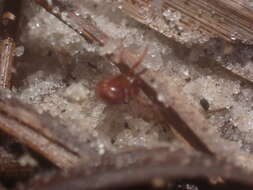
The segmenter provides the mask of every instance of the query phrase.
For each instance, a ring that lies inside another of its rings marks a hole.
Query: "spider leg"
[[[148,47],[146,46],[142,54],[136,62],[132,67],[131,69],[134,70],[140,65],[144,58],[147,54],[148,50]]]
[[[138,77],[146,72],[148,70],[145,68],[139,72],[135,74],[134,78],[131,84],[130,92],[131,96],[136,96],[138,93],[139,91],[138,84],[139,86],[138,82],[139,84],[139,79]]]
[[[117,56],[117,59],[116,59],[118,63],[123,63],[124,61],[124,57],[123,59],[125,51],[125,50],[123,42],[125,38],[124,38],[120,40],[119,51],[118,49],[119,52]]]

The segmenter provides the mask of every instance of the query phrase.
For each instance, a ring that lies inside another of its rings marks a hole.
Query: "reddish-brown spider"
[[[102,80],[102,81],[98,83],[96,90],[96,94],[102,99],[106,102],[111,104],[115,104],[128,103],[129,99],[137,95],[139,91],[138,87],[136,86],[136,82],[135,78],[132,78],[132,79],[127,76],[123,74],[119,74],[108,79]],[[147,53],[147,49],[146,47],[143,53],[133,66],[132,65],[131,70],[133,73],[135,69],[140,65],[144,58]],[[122,57],[123,57],[124,49],[120,54],[120,59],[119,63],[123,63],[124,61]],[[140,75],[142,72],[135,74],[135,76]]]

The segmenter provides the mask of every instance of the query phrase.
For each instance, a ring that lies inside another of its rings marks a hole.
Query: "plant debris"
[[[2,66],[3,88],[11,89],[0,89],[0,149],[3,155],[7,155],[7,160],[2,162],[0,175],[9,177],[0,181],[6,189],[58,189],[64,188],[85,189],[129,189],[142,188],[157,189],[252,189],[252,139],[252,103],[253,93],[251,77],[252,56],[251,31],[251,11],[249,2],[226,2],[222,0],[210,2],[204,0],[194,1],[169,1],[135,0],[131,1],[75,0],[66,1],[58,0],[32,0],[22,2],[21,12],[20,16],[12,11],[4,11],[2,15],[5,31],[9,31],[8,22],[18,21],[18,33],[4,32],[14,45],[23,44],[17,48],[0,49],[5,62]],[[100,81],[121,74],[140,91],[126,104],[111,105],[104,102],[97,96],[95,90]],[[149,49],[143,58],[141,64],[136,70],[131,69],[145,49]],[[216,16],[224,17],[223,11],[230,13],[223,23]],[[17,56],[15,60],[15,75],[10,75],[13,71],[14,50]],[[235,30],[241,35],[227,36]],[[160,30],[167,26],[170,30]],[[160,36],[156,31],[166,35]]]

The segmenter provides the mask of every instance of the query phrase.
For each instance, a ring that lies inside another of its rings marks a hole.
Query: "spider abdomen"
[[[126,76],[122,75],[118,75],[109,79],[106,79],[100,82],[97,87],[96,91],[98,96],[100,97],[106,102],[113,104],[127,103],[132,95],[136,94],[138,92],[133,88],[135,88],[128,78]]]

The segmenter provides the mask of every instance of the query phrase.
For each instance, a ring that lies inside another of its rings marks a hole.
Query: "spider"
[[[128,103],[130,98],[131,98],[135,96],[139,93],[139,90],[137,86],[135,78],[131,78],[123,74],[120,74],[107,79],[105,79],[99,82],[96,89],[96,93],[101,99],[110,104],[115,104]],[[142,54],[136,62],[130,69],[134,74],[134,71],[142,62],[147,53],[148,49],[147,46]],[[120,58],[119,63],[124,63],[123,56],[124,50],[122,50],[120,54]],[[135,77],[143,73],[143,71],[140,72],[133,75],[135,76]]]

